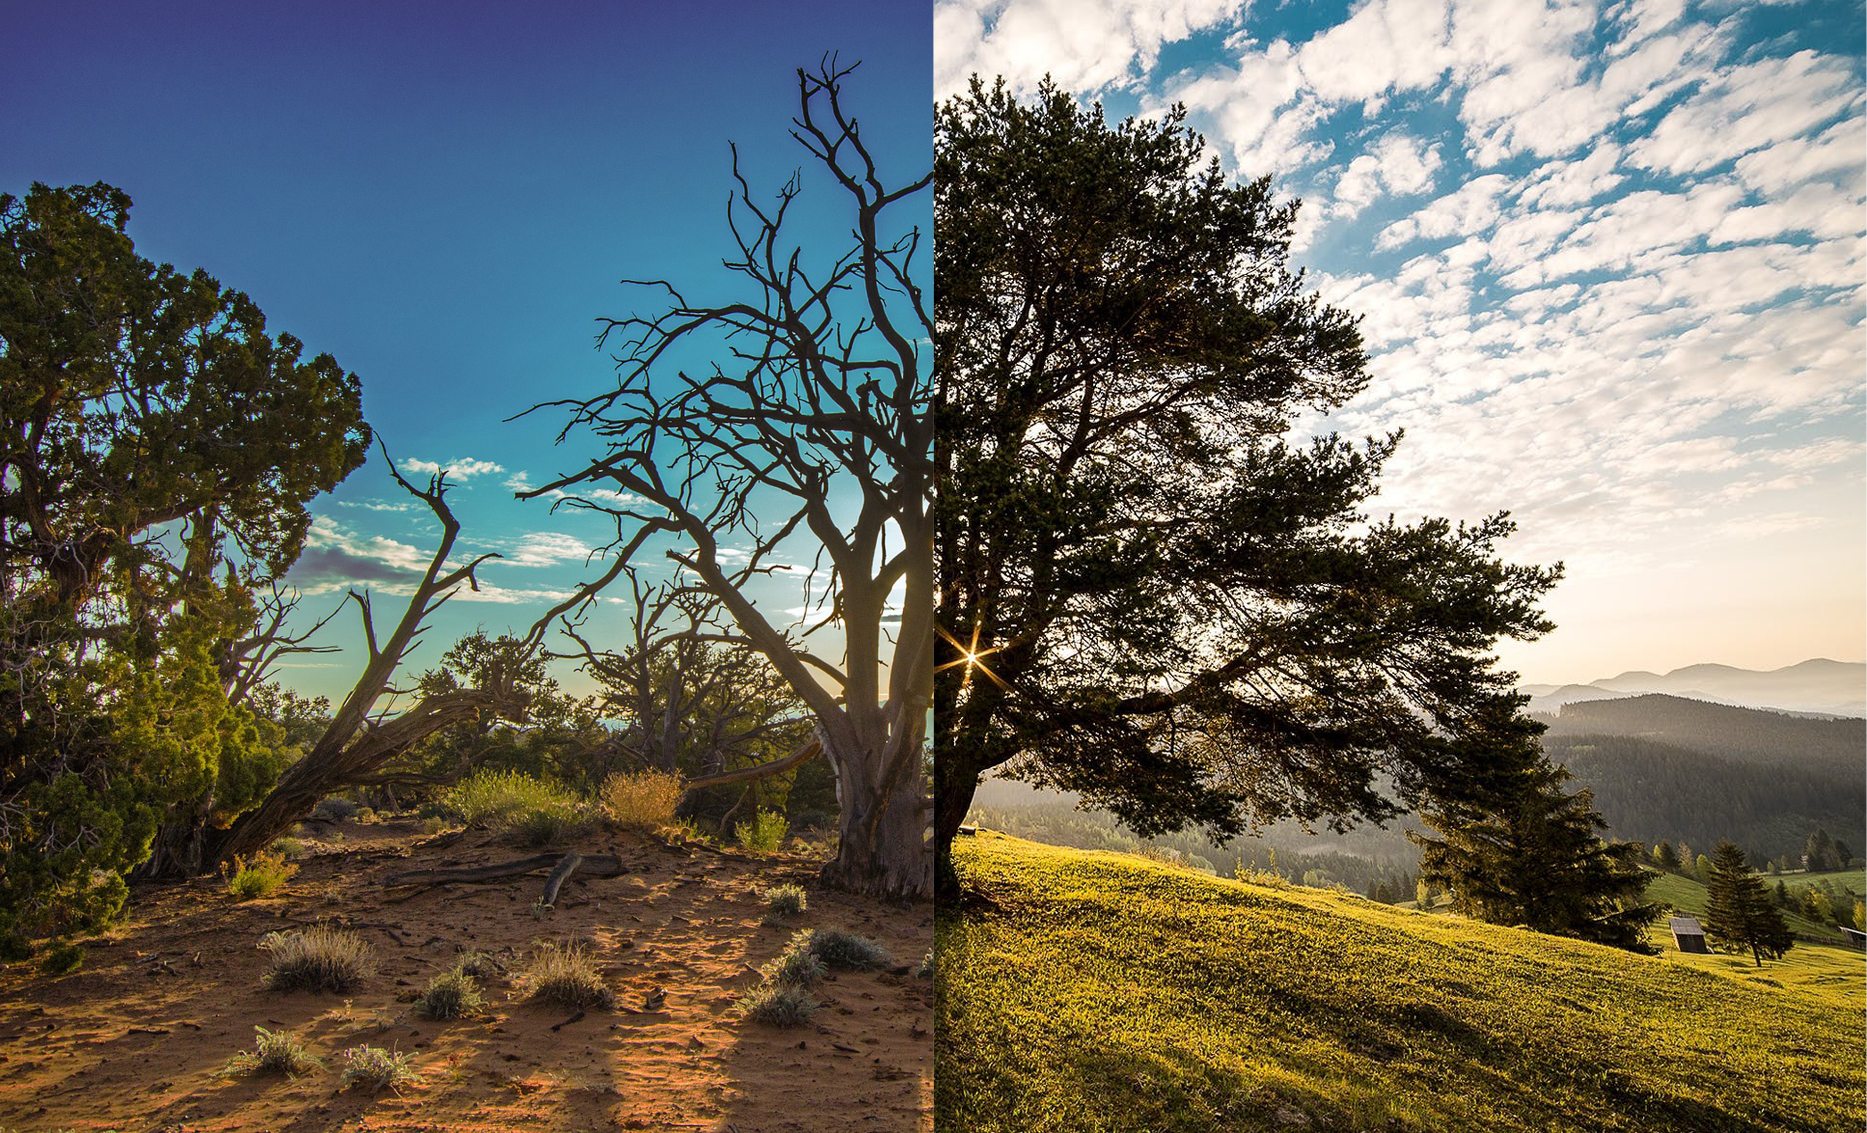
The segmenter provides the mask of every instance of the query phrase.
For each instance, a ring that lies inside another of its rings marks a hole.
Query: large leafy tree
[[[208,822],[236,814],[263,794],[289,757],[284,733],[229,694],[250,689],[252,636],[266,589],[298,556],[309,522],[306,504],[362,463],[371,434],[361,418],[359,384],[327,354],[305,359],[296,338],[270,334],[258,306],[201,271],[185,274],[138,257],[125,230],[131,201],[121,190],[101,184],[0,196],[0,633],[0,937],[94,925],[113,914],[124,897],[120,872],[147,856],[158,820],[172,807],[192,808]]]
[[[1426,795],[1467,785],[1485,766],[1482,752],[1461,738],[1520,703],[1488,651],[1501,636],[1532,637],[1549,628],[1535,606],[1558,572],[1502,563],[1494,547],[1512,528],[1502,514],[1471,525],[1370,521],[1363,508],[1397,439],[1291,438],[1302,415],[1339,407],[1369,380],[1355,318],[1309,294],[1287,256],[1295,205],[1275,200],[1266,180],[1235,182],[1202,158],[1203,143],[1175,115],[1108,126],[1101,111],[1046,85],[1031,103],[977,82],[936,109],[936,152],[939,624],[944,636],[936,667],[936,829],[943,854],[982,775],[1002,766],[1034,782],[1075,790],[1145,834],[1197,825],[1219,838],[1266,820],[1381,818]]]
[[[1727,840],[1720,840],[1711,856],[1707,893],[1705,927],[1710,936],[1728,948],[1752,951],[1754,964],[1760,968],[1764,958],[1779,959],[1793,946],[1794,938],[1780,912],[1772,903],[1761,879],[1752,873],[1743,850]]]
[[[1516,925],[1635,951],[1649,951],[1642,932],[1660,913],[1659,905],[1643,900],[1651,875],[1640,863],[1643,847],[1635,842],[1610,843],[1599,836],[1605,825],[1587,789],[1569,790],[1570,773],[1548,762],[1534,741],[1540,726],[1515,716],[1498,722],[1489,735],[1474,735],[1468,742],[1484,745],[1491,764],[1482,788],[1435,800],[1419,816],[1432,833],[1409,831],[1408,837],[1421,847],[1420,879],[1449,889],[1455,911],[1493,923]]]

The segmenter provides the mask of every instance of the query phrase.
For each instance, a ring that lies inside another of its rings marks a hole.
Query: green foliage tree
[[[1076,791],[1144,835],[1196,825],[1218,840],[1261,820],[1379,818],[1476,775],[1473,722],[1516,711],[1512,675],[1493,671],[1488,651],[1500,636],[1533,637],[1549,628],[1535,605],[1558,571],[1505,565],[1494,551],[1512,525],[1501,515],[1476,524],[1364,522],[1362,509],[1398,436],[1354,444],[1332,435],[1296,445],[1285,434],[1300,413],[1342,405],[1369,380],[1354,318],[1309,294],[1287,259],[1295,205],[1274,201],[1267,179],[1233,184],[1176,114],[1114,126],[1048,84],[1030,104],[978,82],[935,111],[939,591],[936,597],[936,838],[942,862],[982,775],[1007,764],[1026,780]]]
[[[1499,763],[1513,768],[1496,776],[1495,786],[1455,801],[1438,801],[1419,815],[1433,834],[1409,831],[1408,837],[1422,847],[1421,880],[1442,885],[1451,893],[1453,910],[1493,923],[1517,925],[1636,951],[1649,951],[1642,930],[1661,914],[1659,905],[1643,900],[1649,878],[1639,843],[1606,843],[1597,832],[1605,827],[1586,788],[1570,793],[1568,772],[1543,760],[1530,741],[1499,754]]]
[[[1698,854],[1694,866],[1694,875],[1702,884],[1709,885],[1714,874],[1714,865],[1711,858],[1703,854]]]
[[[1727,840],[1721,840],[1713,851],[1704,925],[1707,934],[1728,948],[1751,950],[1756,966],[1761,967],[1764,958],[1779,959],[1793,944],[1793,938],[1780,912],[1771,904],[1761,879],[1752,873],[1742,849]]]
[[[1661,869],[1676,872],[1680,867],[1680,862],[1677,851],[1669,840],[1662,840],[1654,847],[1653,854],[1655,862]]]
[[[249,633],[273,585],[304,546],[310,498],[333,487],[362,462],[369,441],[357,379],[324,353],[305,361],[296,338],[269,334],[258,306],[199,270],[187,275],[138,257],[126,230],[131,200],[121,190],[101,184],[58,189],[36,184],[24,198],[0,194],[0,592],[0,932],[15,953],[27,936],[95,928],[117,912],[125,892],[121,874],[147,856],[158,825],[177,810],[223,822],[261,796],[291,756],[290,732],[242,702],[252,673]]]

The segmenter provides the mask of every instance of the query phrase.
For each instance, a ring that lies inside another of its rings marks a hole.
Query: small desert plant
[[[446,820],[437,816],[421,818],[419,823],[422,833],[429,835],[437,834],[447,829],[449,825]]]
[[[470,950],[458,954],[452,970],[475,979],[490,979],[504,972],[503,966],[493,957],[484,951]]]
[[[675,812],[684,792],[681,777],[656,770],[637,773],[613,775],[605,782],[601,791],[601,802],[609,818],[619,826],[652,829],[675,825]]]
[[[267,934],[260,946],[271,953],[271,963],[263,978],[266,987],[276,990],[347,991],[373,971],[373,959],[371,947],[357,935],[320,925],[307,930]]]
[[[522,980],[531,998],[571,1008],[610,1007],[614,1005],[614,993],[605,985],[589,952],[577,943],[558,944],[548,943],[540,946]]]
[[[301,1040],[288,1032],[268,1030],[255,1026],[256,1035],[254,1048],[251,1052],[241,1051],[229,1062],[229,1069],[254,1073],[278,1073],[293,1077],[321,1067],[321,1062],[309,1054]]]
[[[354,815],[355,820],[361,823],[370,823],[376,821],[376,813],[374,809],[366,806],[357,809]]]
[[[934,951],[928,950],[914,970],[914,976],[921,978],[930,978],[934,971]]]
[[[764,896],[767,906],[766,920],[770,922],[800,913],[806,910],[808,902],[806,892],[801,886],[791,884],[778,886],[765,891]]]
[[[285,859],[291,859],[303,856],[305,852],[304,842],[299,838],[289,836],[276,839],[270,849]]]
[[[482,770],[457,785],[441,799],[443,810],[469,825],[504,825],[525,812],[553,807],[576,808],[576,796],[560,785],[528,776],[518,772]]]
[[[780,1027],[798,1026],[808,1022],[811,1015],[820,1005],[803,986],[766,984],[753,988],[737,1002],[737,1009],[750,1020]]]
[[[554,800],[538,805],[528,807],[502,820],[500,824],[514,833],[522,844],[531,847],[542,847],[582,832],[588,828],[589,817],[582,805],[570,800]]]
[[[788,831],[788,824],[784,816],[774,811],[759,809],[751,823],[738,823],[734,825],[734,837],[745,848],[758,852],[771,852],[780,848]]]
[[[321,800],[314,809],[313,817],[341,820],[354,817],[359,809],[357,804],[350,800],[337,797],[331,797]]]
[[[801,931],[793,938],[791,948],[797,948],[801,940],[809,952],[833,970],[869,970],[886,966],[893,962],[889,953],[873,940],[837,930],[817,929]]]
[[[386,1087],[392,1088],[402,1083],[419,1081],[419,1077],[409,1064],[409,1055],[369,1046],[359,1046],[346,1049],[340,1054],[345,1066],[342,1076],[342,1086],[347,1088],[360,1083],[374,1092]]]
[[[296,866],[287,863],[281,853],[274,851],[261,851],[249,859],[235,857],[235,872],[228,882],[228,893],[240,900],[268,896],[280,889],[297,870]]]
[[[415,1011],[426,1017],[439,1020],[448,1020],[475,1013],[484,1005],[485,999],[473,978],[458,967],[431,979],[426,990],[415,1002]]]
[[[50,945],[41,956],[39,967],[42,973],[53,976],[62,976],[76,971],[81,967],[85,953],[84,947],[74,942],[68,941],[59,941]]]
[[[801,933],[783,953],[759,969],[766,981],[773,984],[787,986],[808,986],[823,978],[828,970],[824,962],[810,950],[808,937]]]

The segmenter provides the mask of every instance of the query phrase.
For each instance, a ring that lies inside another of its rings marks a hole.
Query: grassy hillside
[[[1530,933],[1384,907],[1329,891],[1223,881],[1124,855],[1063,850],[984,833],[960,846],[959,869],[974,898],[939,923],[936,1113],[939,1126],[972,1130],[1544,1130],[1857,1131],[1863,1106],[1861,971],[1857,957],[1851,979],[1775,986],[1773,965],[1756,977],[1729,966],[1631,954]]]

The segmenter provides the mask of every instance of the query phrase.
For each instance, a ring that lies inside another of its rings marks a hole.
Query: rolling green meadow
[[[942,913],[938,929],[937,1113],[942,1126],[971,1130],[1524,1130],[1839,1131],[1862,1127],[1863,962],[1859,952],[1804,944],[1761,970],[1727,956],[1636,955],[1602,946],[1385,906],[1337,891],[1215,878],[1134,856],[1049,847],[983,831],[960,841],[956,859],[969,900]]]

